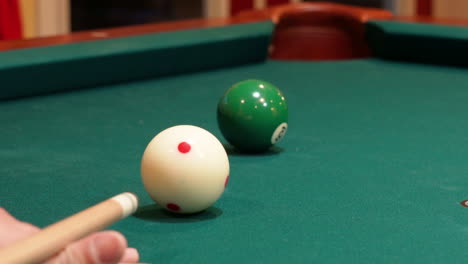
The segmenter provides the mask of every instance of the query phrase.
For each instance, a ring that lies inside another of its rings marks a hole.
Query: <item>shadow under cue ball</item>
[[[229,174],[229,162],[227,154],[223,146],[215,136],[203,128],[189,125],[180,125],[166,129],[155,136],[148,145],[142,157],[141,170],[142,181],[147,192],[156,203],[172,212],[179,213],[195,213],[205,210],[215,203],[221,196],[228,182]]]
[[[286,133],[288,126],[288,107],[285,99],[281,91],[273,85],[267,82],[259,80],[246,80],[235,84],[227,90],[218,103],[217,114],[218,125],[223,135],[229,143],[241,151],[246,152],[262,152],[267,150],[282,139]]]

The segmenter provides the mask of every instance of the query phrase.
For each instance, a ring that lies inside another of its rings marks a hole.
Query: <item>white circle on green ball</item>
[[[274,144],[275,144],[282,140],[286,133],[288,128],[288,124],[285,122],[283,122],[276,128],[271,138],[271,143]]]

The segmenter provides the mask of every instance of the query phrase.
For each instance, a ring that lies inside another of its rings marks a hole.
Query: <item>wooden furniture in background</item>
[[[19,5],[17,0],[0,0],[0,40],[5,40],[20,39],[22,36],[21,22],[20,15]]]
[[[285,5],[262,10],[244,12],[239,14],[240,17],[263,17],[267,19],[271,17],[276,24],[275,31],[273,35],[272,45],[270,49],[270,57],[276,59],[286,59],[327,60],[360,58],[370,56],[370,52],[367,46],[364,34],[364,23],[370,19],[389,19],[393,16],[390,12],[379,9],[356,7],[342,5],[330,3],[312,3],[308,2],[294,5]]]
[[[31,38],[60,35],[68,34],[71,30],[71,4],[70,0],[0,0],[0,39],[8,39]],[[385,7],[390,9],[396,16],[411,16],[445,18],[468,18],[468,1],[462,0],[385,0]],[[226,17],[248,11],[260,10],[284,3],[299,3],[303,0],[202,0],[203,17],[207,18],[220,17]],[[17,20],[20,15],[21,21]]]

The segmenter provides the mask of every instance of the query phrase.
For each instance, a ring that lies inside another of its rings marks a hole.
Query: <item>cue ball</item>
[[[245,152],[261,152],[267,150],[273,145],[279,142],[285,136],[288,126],[288,107],[285,98],[279,89],[270,83],[259,80],[246,80],[235,84],[227,90],[219,101],[217,111],[217,118],[219,127],[226,140],[239,150]]]
[[[206,209],[216,202],[222,194],[228,182],[229,174],[229,162],[227,154],[223,146],[216,137],[206,130],[196,126],[186,125],[180,125],[168,128],[156,135],[147,146],[142,157],[141,168],[142,181],[147,192],[154,201],[171,212],[182,213],[195,213]]]

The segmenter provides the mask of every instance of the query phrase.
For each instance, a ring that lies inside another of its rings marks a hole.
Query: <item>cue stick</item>
[[[135,212],[138,206],[138,201],[137,196],[131,193],[122,193],[95,205],[78,213],[53,224],[30,236],[13,244],[0,249],[0,262],[9,264],[38,263],[43,262],[66,247],[70,243],[80,239],[91,233],[98,231],[108,226],[117,221],[130,215]]]

